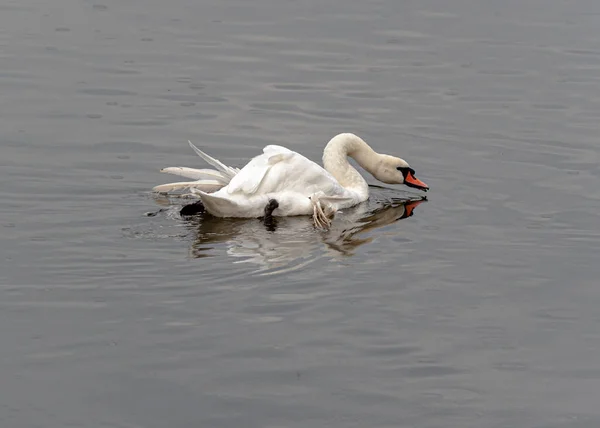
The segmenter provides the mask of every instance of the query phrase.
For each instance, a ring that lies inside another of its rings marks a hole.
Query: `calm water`
[[[600,155],[600,3],[596,0],[450,0],[288,1],[146,0],[4,0],[0,8],[0,426],[14,428],[47,427],[262,427],[593,428],[600,426],[600,262]],[[413,215],[405,219],[404,192],[374,187],[370,202],[340,215],[330,233],[315,232],[307,218],[281,219],[275,232],[266,230],[259,221],[183,220],[176,213],[184,201],[154,197],[148,189],[173,178],[157,172],[162,166],[202,164],[186,144],[188,139],[228,164],[239,166],[269,143],[283,144],[319,161],[324,144],[338,132],[356,132],[379,151],[405,157],[432,188],[428,202],[413,205]]]

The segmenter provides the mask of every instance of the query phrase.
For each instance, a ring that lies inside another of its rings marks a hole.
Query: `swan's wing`
[[[161,169],[161,172],[177,175],[196,180],[191,182],[177,182],[156,186],[152,189],[157,192],[166,193],[177,190],[186,189],[195,189],[208,192],[214,192],[226,186],[230,181],[239,171],[239,169],[230,167],[222,163],[216,159],[208,155],[189,142],[192,149],[209,164],[216,168],[216,170],[206,169],[198,169],[183,167],[169,167]]]
[[[269,157],[276,155],[283,154],[292,155],[297,153],[293,151],[286,148],[282,146],[274,145],[268,145],[263,148],[263,153]]]
[[[317,191],[321,191],[328,195],[339,195],[344,193],[344,189],[330,173],[314,162],[295,152],[280,146],[272,145],[265,147],[263,154],[254,158],[233,178],[227,188],[227,194],[240,194],[248,196],[286,191],[300,193],[308,196]]]
[[[207,179],[210,180],[215,180],[221,182],[225,185],[229,182],[229,179],[224,177],[222,173],[214,170],[206,169],[198,169],[183,167],[168,167],[160,170],[160,172],[173,174],[197,180]]]
[[[198,181],[186,182],[179,182],[171,183],[155,186],[153,189],[153,191],[161,193],[166,193],[177,190],[190,189],[195,189],[200,190],[206,192],[214,192],[224,187],[224,185],[222,182],[215,180],[196,180]]]
[[[289,150],[279,146],[268,146],[263,149],[263,154],[255,157],[232,179],[227,188],[228,194],[242,194],[250,196],[256,194],[263,181],[273,166],[280,162],[284,162],[292,158],[295,153]]]
[[[203,159],[212,166],[216,168],[220,172],[221,172],[224,177],[231,179],[239,172],[239,169],[230,167],[224,164],[218,160],[210,156],[199,149],[189,141],[188,142],[191,148]]]

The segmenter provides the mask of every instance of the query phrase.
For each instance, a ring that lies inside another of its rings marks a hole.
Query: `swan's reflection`
[[[373,240],[376,236],[369,236],[363,237],[366,233],[391,224],[397,221],[413,216],[415,208],[420,204],[426,201],[425,197],[417,199],[392,199],[380,202],[375,206],[369,206],[368,202],[365,203],[346,211],[333,222],[332,227],[323,236],[323,241],[329,248],[347,256],[353,255],[356,248]]]
[[[238,259],[237,263],[251,263],[259,266],[258,271],[279,272],[297,269],[325,256],[338,258],[352,256],[357,248],[372,241],[376,236],[367,233],[414,215],[415,208],[426,200],[425,198],[389,198],[374,189],[376,193],[366,202],[337,214],[330,229],[326,231],[316,230],[310,217],[276,217],[272,223],[265,224],[262,219],[237,219],[219,218],[208,215],[200,215],[185,219],[185,226],[192,232],[193,242],[190,248],[190,256],[196,258],[215,256],[214,248],[218,244],[226,244],[227,254]],[[161,198],[156,200],[159,205],[166,206],[172,202]]]

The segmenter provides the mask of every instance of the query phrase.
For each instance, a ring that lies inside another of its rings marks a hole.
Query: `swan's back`
[[[308,196],[318,191],[331,195],[340,195],[345,191],[333,176],[322,167],[298,153],[277,145],[269,145],[264,148],[262,154],[252,159],[231,181],[228,186],[216,193],[248,197],[283,192],[293,192]]]

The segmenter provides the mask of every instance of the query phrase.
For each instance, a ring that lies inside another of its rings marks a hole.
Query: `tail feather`
[[[239,171],[239,169],[230,167],[224,164],[218,160],[210,156],[199,149],[189,141],[188,142],[191,148],[203,159],[212,166],[222,173],[224,177],[227,177],[230,181]]]
[[[223,176],[223,174],[217,171],[209,169],[198,169],[183,167],[168,167],[160,170],[160,172],[172,174],[180,176],[197,180],[207,179],[211,180],[215,180],[221,182],[225,185],[229,183],[229,179]]]
[[[229,184],[231,180],[240,170],[226,165],[205,153],[188,141],[190,146],[199,156],[217,170],[207,169],[198,169],[183,167],[169,167],[161,169],[161,172],[177,175],[196,180],[196,181],[170,183],[156,186],[152,190],[161,193],[167,193],[177,190],[189,189],[193,191],[211,193],[220,189]]]
[[[179,182],[171,183],[155,186],[153,189],[153,191],[161,193],[167,193],[175,190],[194,189],[209,193],[214,192],[225,186],[222,182],[215,180],[196,180],[198,181],[186,182]]]

